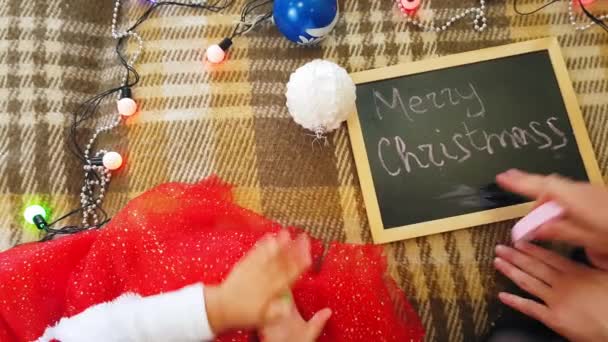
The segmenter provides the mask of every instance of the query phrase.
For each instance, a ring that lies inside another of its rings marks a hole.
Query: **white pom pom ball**
[[[332,131],[338,128],[342,122],[346,120],[349,115],[355,111],[356,89],[354,83],[345,69],[332,62],[316,59],[302,66],[291,74],[286,93],[288,110],[294,121],[305,128],[314,132],[319,135]]]

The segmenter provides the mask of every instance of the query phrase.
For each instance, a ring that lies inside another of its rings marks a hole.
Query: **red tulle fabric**
[[[111,300],[126,292],[134,292],[146,296],[177,289],[196,282],[214,284],[224,279],[232,267],[264,234],[276,232],[283,227],[232,203],[230,187],[215,179],[210,179],[193,185],[173,183],[158,186],[133,200],[103,229],[60,238],[49,242],[24,244],[0,254],[0,341],[27,341],[37,339],[46,328],[64,317],[72,316],[93,305]],[[385,259],[379,246],[331,243],[325,252],[322,242],[312,239],[312,250],[314,265],[296,284],[293,290],[294,299],[303,317],[309,319],[318,310],[329,306],[334,312],[321,337],[320,341],[420,341],[424,333],[419,319],[407,302],[403,293],[387,275]],[[218,341],[249,341],[255,332],[235,332],[218,337]]]

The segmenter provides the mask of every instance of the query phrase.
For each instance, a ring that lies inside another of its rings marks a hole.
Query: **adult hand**
[[[281,342],[285,341],[294,342],[312,342],[316,341],[330,317],[332,312],[328,307],[316,313],[308,322],[303,319],[295,306],[291,301],[287,301],[283,299],[279,299],[272,303],[267,314],[271,317],[268,320],[269,323],[262,327],[259,332],[262,342]]]
[[[530,174],[517,170],[510,170],[496,177],[498,184],[509,191],[537,200],[538,204],[548,201],[554,201],[564,208],[565,212],[562,218],[554,220],[544,225],[534,232],[532,238],[546,240],[558,240],[585,247],[592,262],[598,266],[607,266],[598,264],[608,255],[608,190],[604,187],[581,182],[576,182],[554,175],[546,176]]]
[[[571,341],[608,341],[608,322],[606,318],[608,314],[608,272],[595,269],[574,262],[555,253],[526,242],[517,242],[514,248],[499,245],[496,249],[497,257],[494,264],[497,269],[521,288],[540,299],[543,303],[506,293],[500,293],[499,298],[503,303],[539,321]]]
[[[225,281],[217,287],[205,287],[205,298],[209,323],[214,333],[219,334],[227,330],[258,327],[264,324],[265,316],[269,304],[275,299],[288,292],[291,285],[311,265],[310,243],[306,235],[301,235],[293,241],[286,231],[281,231],[276,237],[268,235],[264,238],[236,264]]]

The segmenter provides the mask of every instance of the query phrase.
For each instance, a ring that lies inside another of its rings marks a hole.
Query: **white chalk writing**
[[[378,156],[385,171],[391,176],[398,176],[403,168],[408,173],[412,172],[417,168],[442,167],[449,161],[455,161],[460,164],[483,152],[492,155],[499,151],[508,149],[535,148],[539,150],[550,148],[556,150],[563,148],[569,143],[564,131],[558,128],[559,119],[555,117],[549,117],[543,124],[533,120],[525,127],[514,126],[498,132],[490,132],[484,129],[471,129],[466,123],[462,121],[462,131],[451,133],[450,142],[427,143],[418,145],[413,148],[408,148],[405,137],[399,136],[381,138],[378,143]],[[400,160],[399,164],[393,165],[387,165],[386,160]],[[385,158],[389,153],[394,153],[398,158]]]
[[[415,122],[415,117],[411,114],[421,115],[427,113],[433,109],[443,109],[446,105],[453,106],[464,106],[466,117],[471,118],[480,118],[486,116],[486,107],[473,83],[468,83],[466,88],[461,89],[457,88],[445,88],[438,92],[435,91],[424,94],[412,94],[406,95],[396,88],[392,88],[392,92],[389,100],[382,92],[375,90],[372,91],[376,114],[377,119],[382,120],[391,113],[396,113],[401,115],[411,122]]]

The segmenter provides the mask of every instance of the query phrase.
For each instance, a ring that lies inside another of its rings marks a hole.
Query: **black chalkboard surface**
[[[357,116],[349,121],[349,129],[368,211],[375,242],[384,242],[502,220],[523,215],[529,206],[520,206],[528,200],[501,190],[494,182],[495,175],[508,169],[515,168],[542,174],[558,173],[577,180],[601,179],[565,68],[558,72],[555,63],[557,45],[554,40],[546,39],[453,56],[444,61],[422,62],[410,70],[404,65],[401,74],[395,69],[375,70],[353,75],[357,85]]]

